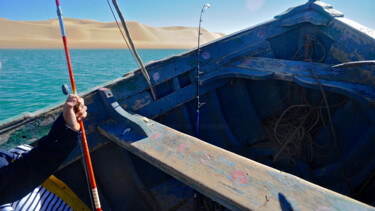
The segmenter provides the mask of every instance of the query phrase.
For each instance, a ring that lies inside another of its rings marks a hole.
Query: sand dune
[[[62,47],[59,23],[57,19],[53,19],[44,21],[16,21],[0,18],[0,48],[60,48]],[[91,20],[64,18],[65,26],[70,48],[127,48],[119,31],[115,22],[102,22]],[[133,21],[126,21],[136,48],[195,48],[197,44],[197,28],[177,26],[175,27],[155,27],[149,26]],[[201,43],[205,43],[221,37],[225,34],[212,32],[202,29]]]

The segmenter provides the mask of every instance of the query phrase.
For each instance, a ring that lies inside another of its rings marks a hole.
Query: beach
[[[0,48],[60,48],[62,47],[59,23],[57,19],[53,19],[41,21],[15,21],[3,18],[0,18]],[[64,18],[66,32],[70,48],[87,49],[98,49],[105,48],[112,49],[127,48],[122,36],[115,22],[101,22],[93,20],[89,20],[68,18]],[[137,48],[148,49],[189,49],[197,47],[198,27],[184,27],[180,26],[166,27],[155,27],[146,25],[133,21],[126,21],[127,25],[134,43]],[[201,45],[224,36],[223,33],[210,32],[202,28]]]

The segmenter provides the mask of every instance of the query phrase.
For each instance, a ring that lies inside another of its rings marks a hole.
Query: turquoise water
[[[46,50],[35,50],[28,49],[16,50],[0,49],[0,121],[20,114],[24,112],[32,112],[63,101],[66,97],[61,90],[61,85],[65,83],[70,86],[69,76],[65,56],[64,50],[60,49]],[[70,53],[74,75],[78,93],[82,92],[108,81],[121,77],[123,74],[128,72],[137,68],[136,64],[128,50],[118,49],[107,49],[94,50],[72,49]],[[140,49],[138,52],[144,63],[154,60],[158,60],[163,58],[184,52],[184,49]]]

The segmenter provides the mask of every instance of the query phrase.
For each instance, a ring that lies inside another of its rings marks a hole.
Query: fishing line
[[[121,29],[121,28],[118,23],[117,19],[113,11],[112,7],[109,2],[109,0],[107,0],[108,5],[114,18],[118,28],[119,29],[122,36],[131,54],[139,69],[141,68],[141,67],[137,60],[136,59],[134,54],[130,47],[128,42],[124,35],[122,30]]]
[[[152,97],[154,101],[157,99],[156,92],[155,94],[154,88],[151,82],[150,76],[149,76],[147,71],[139,55],[138,54],[130,35],[130,33],[126,24],[126,22],[121,10],[118,5],[116,0],[112,0],[112,2],[117,12],[120,19],[125,32],[132,50],[136,58],[141,66],[140,70],[146,80],[151,93]]]
[[[203,5],[203,7],[200,14],[199,25],[198,31],[197,58],[197,62],[196,83],[196,97],[197,101],[196,110],[196,137],[199,138],[199,132],[200,114],[200,107],[204,105],[206,103],[202,103],[201,104],[200,99],[199,80],[201,72],[200,71],[200,59],[199,61],[200,53],[200,43],[201,27],[201,23],[203,22],[202,18],[203,12],[209,8],[210,8],[211,5],[207,3]]]
[[[90,197],[91,209],[94,210],[95,210],[94,204],[94,200],[92,196],[93,195],[89,193],[92,191],[90,189],[90,183],[89,176],[87,172],[88,172],[88,169],[86,163],[84,159],[84,153],[82,145],[82,141],[80,137],[80,142],[81,142],[80,146],[81,156],[82,154],[82,159],[81,159],[84,170],[85,177],[87,184],[88,192]]]

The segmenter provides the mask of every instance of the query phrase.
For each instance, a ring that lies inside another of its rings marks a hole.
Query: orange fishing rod
[[[85,131],[84,126],[82,120],[79,122],[82,133],[82,139],[81,141],[84,154],[84,158],[88,173],[91,187],[91,191],[96,211],[102,211],[99,196],[95,179],[92,165],[88,147]],[[59,0],[56,0],[57,12],[58,17],[63,41],[65,51],[68,67],[69,73],[73,94],[77,94],[71,63],[67,42],[64,25],[63,21],[61,8],[60,5]]]

